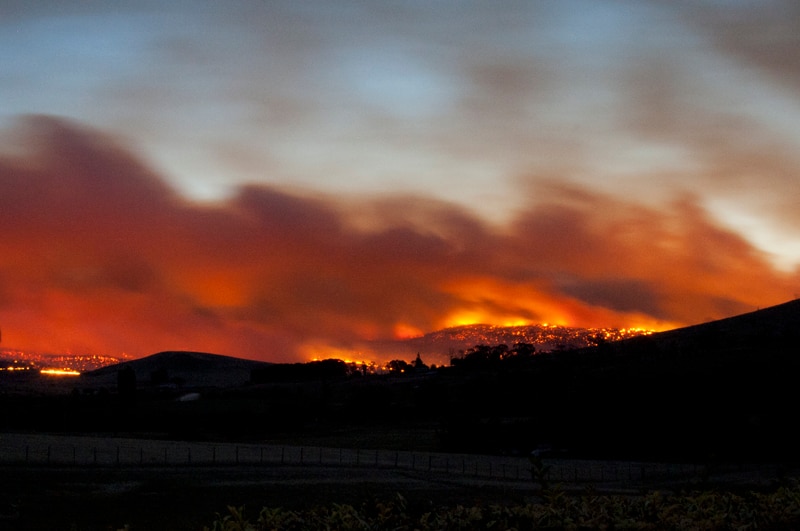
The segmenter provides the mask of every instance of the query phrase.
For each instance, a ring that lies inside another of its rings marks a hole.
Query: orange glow
[[[442,324],[444,328],[463,326],[486,323],[490,320],[483,315],[477,312],[468,312],[464,311],[462,312],[457,312],[443,320]]]
[[[174,281],[180,283],[185,290],[190,293],[205,305],[220,307],[235,307],[246,304],[248,296],[247,284],[241,281],[241,275],[233,271],[223,270],[214,270],[198,267],[195,271],[191,269],[179,271]]]
[[[477,324],[487,324],[501,326],[508,326],[534,324],[541,320],[537,316],[546,314],[548,321],[564,326],[570,325],[573,320],[563,315],[565,303],[554,299],[535,286],[528,284],[514,284],[501,279],[473,277],[449,282],[445,289],[470,303],[469,307],[456,309],[442,321],[442,327],[450,327]]]
[[[414,326],[402,323],[399,323],[394,326],[394,339],[407,339],[417,337],[424,335],[424,331]]]
[[[318,343],[309,343],[304,346],[302,352],[304,353],[303,360],[318,361],[328,359],[338,359],[347,363],[364,363],[364,358],[356,359],[360,353],[349,349],[335,347]]]
[[[445,328],[471,325],[478,324],[485,324],[508,327],[515,326],[522,326],[536,324],[534,321],[521,317],[493,314],[487,311],[459,311],[443,320]]]
[[[591,305],[576,299],[529,284],[515,284],[492,278],[471,278],[448,284],[447,290],[470,302],[470,308],[455,310],[440,323],[442,328],[478,324],[486,324],[498,326],[519,326],[535,324],[586,328],[601,327],[612,327],[661,331],[677,328],[686,324],[678,321],[656,319],[639,312],[622,312]]]

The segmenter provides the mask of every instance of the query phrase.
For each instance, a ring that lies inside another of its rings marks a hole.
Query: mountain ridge
[[[592,349],[599,345],[615,345],[615,351],[630,342],[646,342],[651,345],[666,345],[659,348],[679,348],[683,345],[716,343],[719,349],[725,344],[738,343],[737,348],[742,349],[742,341],[777,341],[792,335],[795,326],[800,328],[800,298],[730,317],[665,331],[654,332],[638,329],[604,328],[584,328],[555,325],[521,325],[508,327],[485,324],[477,324],[449,327],[412,338],[397,340],[377,340],[369,343],[369,350],[386,359],[402,359],[411,360],[419,353],[426,362],[447,365],[451,359],[478,345],[531,343],[538,353]],[[195,370],[200,373],[217,372],[230,370],[238,373],[240,381],[245,372],[274,363],[209,353],[193,351],[164,351],[140,358],[121,362],[83,373],[90,377],[114,374],[122,366],[131,365],[141,377],[163,369],[180,377]]]

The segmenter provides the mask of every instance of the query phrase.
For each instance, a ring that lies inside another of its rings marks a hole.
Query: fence
[[[34,434],[0,434],[0,465],[101,467],[251,466],[372,467],[434,472],[488,479],[531,481],[531,464],[527,457],[511,457],[384,450],[369,450],[320,447],[216,443],[38,435]],[[548,459],[544,462],[549,468],[548,477],[551,481],[567,483],[632,483],[654,480],[696,478],[709,471],[698,465]],[[742,471],[742,465],[714,469],[715,474]],[[756,471],[768,476],[778,472],[762,467]]]
[[[19,464],[43,466],[179,466],[291,465],[355,467],[374,467],[431,471],[510,479],[528,479],[530,466],[526,459],[512,458],[490,458],[483,456],[381,450],[370,450],[301,446],[196,443],[171,441],[43,436],[0,435],[0,464],[14,465]]]

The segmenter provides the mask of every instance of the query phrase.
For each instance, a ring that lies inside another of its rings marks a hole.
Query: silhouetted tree
[[[481,344],[467,350],[461,360],[455,363],[471,370],[484,370],[497,368],[503,360],[508,359],[510,355],[509,347],[505,344],[501,344],[492,346]]]
[[[338,359],[325,359],[305,363],[283,364],[275,364],[252,370],[250,379],[254,383],[301,382],[318,381],[332,381],[343,380],[352,374],[353,368],[343,361]]]
[[[511,353],[519,358],[523,358],[526,359],[532,356],[536,351],[535,345],[529,343],[519,342],[521,343],[516,343],[511,351]]]
[[[491,354],[491,358],[493,362],[502,361],[508,358],[509,354],[510,354],[508,345],[504,344],[499,344],[492,348]]]
[[[481,344],[468,349],[465,353],[464,360],[471,365],[483,365],[490,361],[492,349],[489,345]]]
[[[408,363],[402,360],[392,360],[386,364],[389,371],[393,374],[400,374],[405,373],[409,371],[410,367]]]

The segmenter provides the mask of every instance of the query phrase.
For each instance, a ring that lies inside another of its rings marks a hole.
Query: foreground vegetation
[[[704,530],[747,529],[794,529],[800,522],[800,488],[796,484],[789,487],[784,486],[768,493],[750,492],[740,494],[713,491],[684,493],[676,495],[654,492],[638,497],[615,495],[596,495],[590,492],[580,496],[570,496],[560,489],[549,489],[543,493],[542,502],[510,506],[495,505],[467,507],[463,506],[413,509],[401,495],[390,501],[364,505],[360,508],[345,504],[334,504],[301,511],[264,507],[253,521],[247,517],[244,508],[228,507],[228,514],[218,516],[206,531],[325,530],[355,531],[370,530],[491,530],[558,529],[695,529]]]

